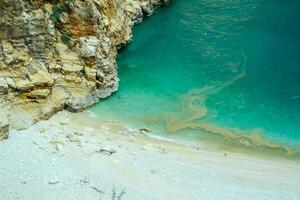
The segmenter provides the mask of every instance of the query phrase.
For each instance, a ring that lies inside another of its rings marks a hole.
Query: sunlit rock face
[[[57,111],[66,108],[72,111],[79,111],[108,96],[118,88],[117,66],[115,61],[117,49],[129,42],[132,36],[131,28],[136,23],[140,23],[144,15],[150,15],[155,7],[168,4],[168,0],[71,0],[61,1],[41,0],[37,1],[29,0],[0,0],[0,107],[7,109],[6,113],[13,127],[20,128],[29,125],[35,121],[48,118]]]

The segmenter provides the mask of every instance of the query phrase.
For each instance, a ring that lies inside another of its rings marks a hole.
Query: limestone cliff
[[[117,66],[115,61],[117,49],[129,42],[132,36],[131,30],[133,25],[141,21],[144,15],[150,15],[155,7],[167,4],[171,0],[45,0],[0,0],[0,110],[1,114],[0,125],[0,139],[7,131],[9,126],[15,128],[23,128],[41,119],[47,119],[54,113],[65,108],[71,111],[79,111],[95,103],[100,99],[108,96],[118,88]]]

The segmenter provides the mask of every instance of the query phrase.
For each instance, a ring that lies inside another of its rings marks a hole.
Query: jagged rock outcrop
[[[46,119],[59,110],[65,108],[71,111],[79,111],[97,102],[101,98],[107,97],[118,88],[117,66],[115,61],[117,49],[129,42],[132,36],[131,30],[133,25],[140,22],[144,15],[150,15],[156,6],[167,4],[170,0],[47,0],[0,0],[0,107],[4,107],[7,111],[1,114],[9,116],[10,125],[15,128],[23,128],[40,119]]]

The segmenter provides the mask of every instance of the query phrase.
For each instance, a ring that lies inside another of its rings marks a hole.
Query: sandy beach
[[[151,0],[29,0],[0,0],[0,200],[300,200],[300,18],[300,1],[271,1]]]
[[[0,199],[7,200],[56,200],[60,199],[69,200],[119,199],[126,200],[159,200],[176,199],[180,200],[221,199],[284,199],[295,200],[300,199],[300,163],[295,161],[272,159],[266,159],[238,153],[207,150],[188,145],[179,144],[171,141],[165,141],[152,138],[133,129],[129,129],[116,122],[110,121],[100,123],[86,112],[74,114],[63,111],[59,113],[49,120],[40,122],[25,130],[12,131],[8,140],[0,143]]]

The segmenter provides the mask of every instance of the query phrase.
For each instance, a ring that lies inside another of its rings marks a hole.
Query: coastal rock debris
[[[116,151],[112,149],[108,150],[103,148],[99,148],[101,149],[94,151],[97,153],[99,153],[111,156],[112,155],[116,153]]]
[[[150,133],[151,131],[151,129],[143,127],[144,128],[140,128],[139,132],[144,135]]]
[[[4,113],[0,107],[0,141],[8,138],[9,134],[9,127],[10,127],[6,114],[5,116],[5,111]]]

